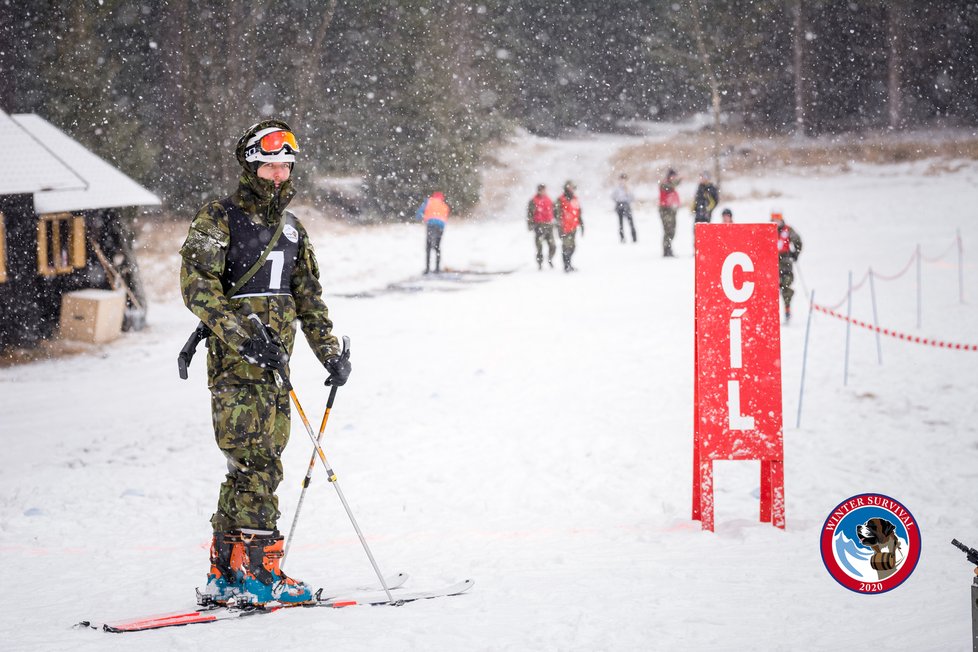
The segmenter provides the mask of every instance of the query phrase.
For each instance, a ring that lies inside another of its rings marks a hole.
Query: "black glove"
[[[264,338],[255,338],[249,340],[242,346],[239,352],[248,362],[263,368],[267,368],[284,372],[288,362],[288,356],[279,342],[268,342]]]
[[[351,372],[352,367],[349,358],[349,350],[345,350],[341,355],[333,355],[326,359],[324,366],[329,375],[325,382],[326,386],[343,386],[347,381]]]

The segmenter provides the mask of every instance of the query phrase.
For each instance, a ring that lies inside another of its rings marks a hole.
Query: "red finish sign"
[[[784,528],[783,447],[777,230],[773,224],[698,224],[695,228],[695,352],[693,520],[701,520],[703,528],[713,531],[713,460],[761,460],[761,493],[760,520]]]

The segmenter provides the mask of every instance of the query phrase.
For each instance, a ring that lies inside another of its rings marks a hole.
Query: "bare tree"
[[[299,69],[300,82],[297,89],[296,123],[303,124],[307,120],[306,111],[310,102],[309,98],[316,88],[322,71],[322,54],[326,35],[335,14],[337,0],[330,0],[324,10],[317,30],[311,37],[311,42],[307,48]]]
[[[804,65],[804,55],[805,33],[802,0],[789,0],[792,19],[793,73],[794,78],[795,136],[802,137],[807,135],[807,106],[806,79]]]
[[[698,53],[711,94],[711,105],[713,120],[713,159],[714,175],[717,187],[721,185],[720,170],[720,138],[721,116],[721,93],[719,79],[710,57],[703,32],[700,13],[699,0],[691,0],[690,3],[694,34]]]
[[[906,8],[901,0],[892,0],[883,3],[886,14],[886,36],[888,49],[887,66],[887,96],[888,124],[890,129],[901,129],[903,124],[902,69],[901,48],[903,37],[904,15]]]

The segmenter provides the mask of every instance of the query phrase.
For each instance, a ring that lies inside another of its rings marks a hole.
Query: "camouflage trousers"
[[[228,472],[220,488],[217,510],[210,520],[216,533],[242,528],[274,530],[280,515],[276,490],[283,477],[281,455],[288,441],[290,432],[290,408],[288,392],[271,384],[245,384],[212,387],[212,417],[217,444],[226,457]]]
[[[543,244],[546,243],[548,252],[548,261],[552,262],[556,249],[554,237],[554,229],[552,223],[533,223],[534,240],[536,251],[536,260],[539,266],[543,261]]]
[[[672,255],[672,243],[674,239],[676,230],[676,221],[677,209],[672,207],[660,206],[659,210],[663,228],[663,249],[664,255]]]
[[[560,238],[563,262],[565,271],[569,271],[573,270],[571,259],[576,248],[576,229],[566,233],[561,233]]]
[[[793,279],[793,260],[788,256],[779,256],[779,283],[782,296],[786,310],[790,310],[790,304],[795,291],[792,289]]]

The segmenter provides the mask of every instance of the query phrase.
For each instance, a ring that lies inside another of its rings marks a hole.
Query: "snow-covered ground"
[[[917,330],[915,272],[876,286],[880,323],[896,330],[964,343],[978,343],[978,222],[969,211],[978,192],[978,166],[968,162],[941,176],[927,176],[925,164],[854,168],[843,176],[771,175],[729,180],[724,191],[736,197],[771,197],[804,238],[795,320],[782,331],[787,513],[785,532],[757,522],[758,464],[744,461],[717,463],[715,534],[690,521],[693,390],[692,258],[689,213],[681,210],[676,259],[661,258],[661,227],[651,202],[636,210],[639,243],[619,244],[609,185],[609,157],[636,139],[618,136],[556,142],[522,136],[498,154],[500,166],[486,170],[487,197],[477,220],[449,223],[443,243],[446,268],[504,273],[422,280],[423,232],[418,224],[357,228],[311,223],[337,332],[352,337],[354,373],[337,398],[326,435],[326,453],[383,570],[410,572],[409,587],[421,588],[471,576],[476,587],[464,596],[386,608],[300,610],[231,622],[122,635],[72,629],[73,623],[171,611],[193,604],[193,588],[205,579],[210,516],[225,467],[211,430],[202,354],[185,382],[177,378],[175,356],[196,322],[174,293],[152,305],[148,330],[73,357],[0,370],[0,435],[6,460],[0,468],[0,547],[5,565],[0,647],[7,650],[311,649],[360,650],[523,650],[832,649],[865,644],[893,650],[970,650],[969,565],[949,543],[952,536],[978,547],[975,498],[978,481],[978,353],[955,352],[883,339],[881,366],[872,334],[853,330],[848,386],[843,386],[844,324],[818,313],[813,317],[801,428],[796,427],[808,290],[830,307],[844,297],[849,269],[858,280],[869,265],[884,275],[900,270],[918,245],[932,259],[949,248],[959,228],[965,249],[964,303],[959,303],[956,253],[922,266],[922,327]],[[880,596],[855,595],[830,579],[819,556],[819,529],[832,508],[844,498],[867,490],[893,496],[913,511],[923,536],[920,566],[904,585]],[[292,575],[328,587],[369,583],[374,573],[334,492],[317,469],[287,566]],[[523,208],[539,181],[556,193],[566,178],[577,180],[587,229],[575,259],[577,274],[536,270]],[[283,530],[290,525],[311,448],[297,418],[280,488]],[[315,426],[325,401],[324,373],[303,345],[293,359],[293,382]],[[765,221],[773,200],[744,198],[730,203],[739,221]],[[872,318],[866,285],[854,294],[853,314]],[[143,265],[177,282],[174,256]],[[635,188],[640,199],[656,196],[650,186]],[[693,187],[680,187],[686,204]]]

